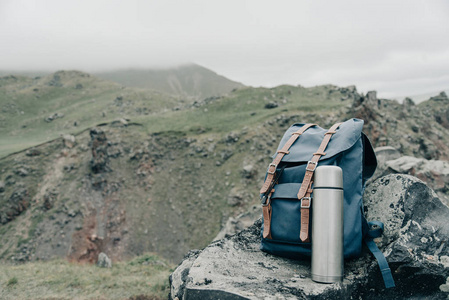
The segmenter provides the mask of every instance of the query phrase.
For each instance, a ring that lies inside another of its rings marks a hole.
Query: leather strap
[[[274,178],[277,166],[281,161],[284,156],[289,153],[290,148],[299,137],[301,135],[309,128],[317,124],[306,124],[301,127],[298,131],[294,132],[288,141],[284,145],[282,149],[277,151],[277,155],[273,161],[269,166],[267,172],[267,176],[263,185],[260,191],[260,194],[265,194],[268,190]]]
[[[270,194],[268,197],[267,204],[262,206],[263,210],[264,227],[263,234],[263,238],[270,239],[272,239],[271,234],[271,217],[272,213],[271,202],[271,196],[274,191],[273,189],[270,193]]]
[[[343,123],[336,123],[326,132],[319,148],[313,155],[312,159],[307,163],[305,175],[299,191],[297,196],[301,203],[301,217],[300,240],[303,242],[310,242],[309,231],[310,215],[311,193],[312,180],[314,172],[318,164],[319,159],[327,153],[324,152],[333,134],[335,134],[337,128]]]

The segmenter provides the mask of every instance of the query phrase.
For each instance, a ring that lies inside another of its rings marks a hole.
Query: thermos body
[[[344,210],[343,181],[341,168],[334,166],[320,166],[315,170],[314,179],[312,211],[312,280],[324,283],[332,283],[342,281],[344,272],[343,245],[343,214]]]

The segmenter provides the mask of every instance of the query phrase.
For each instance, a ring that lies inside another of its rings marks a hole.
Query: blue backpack
[[[273,162],[269,165],[264,183],[260,191],[264,220],[261,231],[262,238],[260,250],[279,256],[296,259],[307,258],[311,257],[311,216],[310,209],[313,198],[313,175],[317,165],[336,165],[343,169],[344,198],[344,257],[349,259],[361,255],[362,244],[364,240],[368,247],[378,260],[386,287],[394,287],[394,283],[387,261],[372,239],[382,234],[383,224],[379,222],[367,222],[364,216],[362,199],[366,181],[373,175],[377,165],[377,161],[369,139],[362,132],[363,120],[357,119],[351,119],[343,123],[338,123],[326,130],[314,124],[294,124],[286,131],[274,156]]]

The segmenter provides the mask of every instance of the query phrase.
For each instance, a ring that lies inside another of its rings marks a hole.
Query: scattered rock
[[[403,102],[402,104],[406,107],[415,106],[415,104],[413,100],[411,98],[407,97],[406,97]]]
[[[51,122],[56,119],[61,118],[65,117],[64,116],[64,114],[62,113],[56,113],[52,115],[51,115],[46,118],[45,117],[45,121],[49,123],[50,122]]]
[[[238,141],[240,136],[238,136],[240,135],[234,132],[232,132],[226,136],[224,140],[226,144],[227,143],[234,143]]]
[[[277,102],[270,102],[266,104],[265,105],[265,109],[270,109],[277,108],[279,106]]]
[[[234,155],[234,152],[233,151],[229,149],[227,149],[223,150],[220,154],[220,155],[223,161],[226,161],[227,160]]]
[[[135,148],[131,149],[129,157],[130,160],[140,160],[145,157],[148,156],[149,153],[147,149],[145,148],[140,148],[134,149]]]
[[[3,193],[5,190],[5,183],[2,181],[0,181],[0,193]]]
[[[9,174],[11,175],[7,175],[5,179],[5,181],[6,185],[11,186],[15,184],[16,182],[16,181],[13,175]]]
[[[423,138],[422,138],[420,139],[419,140],[419,146],[418,153],[423,157],[426,159],[438,159],[439,156],[437,146],[433,143]]]
[[[114,99],[114,104],[117,106],[122,106],[123,104],[123,96],[117,96],[115,100]]]
[[[59,73],[61,72],[56,72],[53,76],[53,77],[48,83],[49,86],[60,87],[64,86],[63,85],[61,82],[61,77]]]
[[[230,192],[228,196],[227,203],[231,206],[236,206],[243,203],[245,198],[245,192],[238,188],[233,188]]]
[[[25,177],[29,175],[29,171],[26,168],[22,167],[20,168],[19,168],[14,172],[18,175],[22,177]]]
[[[435,96],[430,98],[431,101],[444,102],[445,102],[449,101],[449,99],[447,95],[443,90],[439,95]]]
[[[376,260],[365,249],[360,258],[346,261],[344,282],[334,284],[321,284],[313,282],[310,278],[310,261],[296,261],[270,255],[259,250],[261,220],[257,221],[254,225],[229,238],[214,242],[203,250],[189,255],[178,267],[170,277],[171,289],[169,299],[250,299],[373,299],[377,298],[390,299],[443,299],[448,296],[445,292],[449,270],[449,248],[446,244],[449,234],[449,208],[438,199],[433,191],[417,178],[406,175],[388,175],[374,182],[365,193],[365,207],[369,220],[379,220],[385,223],[385,233],[378,243],[390,264],[396,284],[394,289],[385,289]]]
[[[38,156],[42,154],[40,150],[35,148],[32,148],[26,151],[26,155],[31,157]]]
[[[430,101],[442,103],[439,105],[444,105],[444,107],[438,111],[436,111],[434,117],[436,122],[444,127],[444,128],[449,129],[449,108],[447,108],[447,104],[449,104],[449,100],[445,92],[441,92],[439,95],[431,98]]]
[[[404,156],[397,159],[386,162],[387,167],[391,168],[394,172],[406,174],[412,170],[412,169],[417,168],[426,162],[426,160],[414,157],[408,156]]]
[[[43,207],[45,210],[49,210],[52,208],[53,208],[55,200],[57,199],[58,193],[56,190],[47,190],[44,196],[43,197]]]
[[[71,163],[72,164],[65,165],[63,168],[64,171],[68,173],[71,172],[71,171],[76,169],[78,167],[75,164]]]
[[[242,176],[245,178],[250,179],[248,178],[253,178],[255,175],[256,174],[255,169],[253,165],[245,165],[243,168],[242,172]]]
[[[260,218],[261,214],[261,210],[259,205],[254,205],[246,212],[241,214],[236,217],[230,217],[227,221],[225,225],[215,238],[212,240],[215,241],[228,237],[229,237],[249,227],[256,221]]]
[[[400,157],[401,156],[400,152],[396,149],[390,146],[385,146],[381,147],[378,147],[374,149],[378,163],[385,163],[388,161],[396,159]]]
[[[111,259],[104,253],[102,252],[98,254],[97,266],[103,268],[110,268],[112,267],[112,263]]]
[[[112,146],[114,147],[109,147],[107,151],[108,156],[114,158],[116,158],[120,156],[122,152],[122,150],[118,147],[116,147]]]
[[[64,134],[63,136],[62,134],[63,143],[65,147],[69,148],[73,148],[76,144],[76,140],[75,136],[68,134]]]
[[[377,101],[377,92],[375,91],[368,91],[366,95],[367,102],[368,101],[373,103]]]

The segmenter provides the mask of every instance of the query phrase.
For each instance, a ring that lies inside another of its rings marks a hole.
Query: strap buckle
[[[267,170],[267,173],[271,175],[274,175],[276,171],[277,165],[278,164],[270,163]],[[270,171],[271,166],[272,167],[274,167],[274,170],[272,171]]]
[[[261,203],[262,207],[265,207],[270,205],[271,203],[271,194],[273,193],[269,193],[267,197],[267,195],[264,195],[261,199]]]
[[[309,171],[314,172],[317,166],[317,162],[312,161],[308,161],[306,168],[306,171]],[[313,169],[309,169],[309,165],[311,164],[313,165]]]
[[[311,204],[312,197],[304,197],[300,200],[301,202],[300,207],[303,208],[310,208]],[[308,204],[306,205],[303,204],[303,200],[308,200]]]

